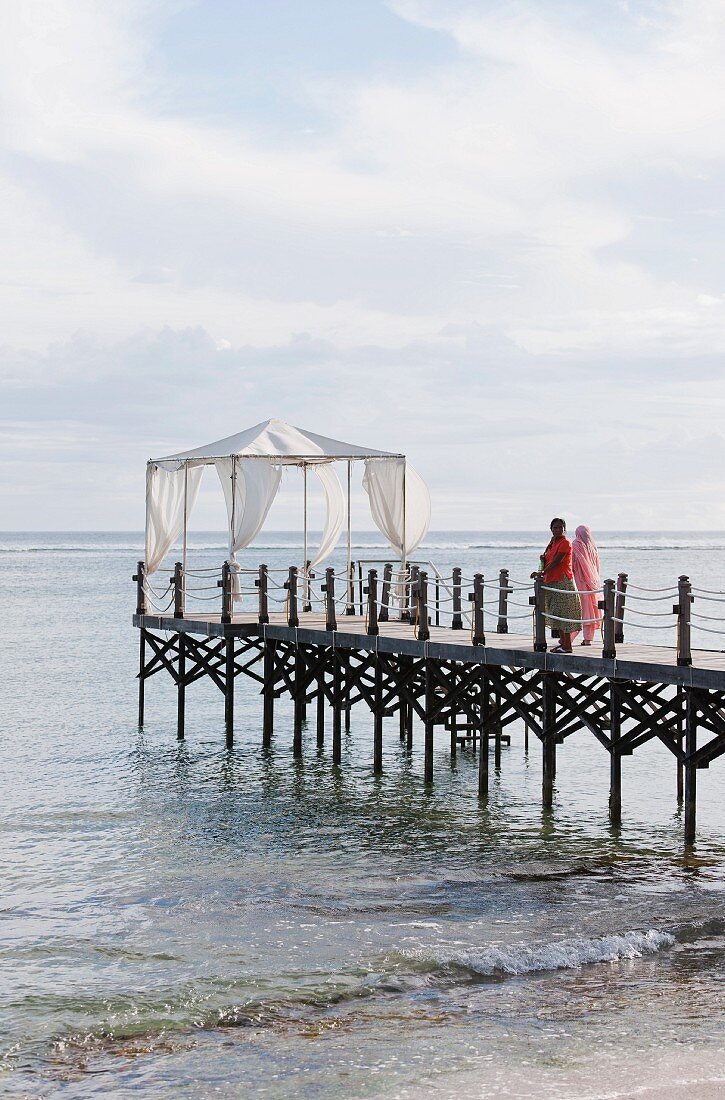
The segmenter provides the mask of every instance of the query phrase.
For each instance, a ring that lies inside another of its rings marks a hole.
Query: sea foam
[[[463,950],[433,949],[417,949],[401,952],[403,957],[417,962],[427,969],[467,971],[479,976],[518,975],[540,971],[580,968],[585,965],[639,958],[670,946],[676,941],[673,935],[663,931],[652,929],[645,931],[631,931],[595,938],[578,938],[534,946],[491,947]]]

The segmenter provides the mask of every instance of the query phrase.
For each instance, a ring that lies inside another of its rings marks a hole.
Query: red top
[[[547,569],[545,573],[545,583],[559,581],[566,579],[572,579],[572,545],[565,535],[560,538],[551,540],[545,551],[545,567],[559,554],[563,554],[564,558],[554,569]]]

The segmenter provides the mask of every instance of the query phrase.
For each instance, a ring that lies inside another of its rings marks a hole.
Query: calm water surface
[[[187,740],[175,740],[175,696],[168,678],[156,677],[147,686],[147,727],[135,725],[137,634],[130,626],[138,535],[1,535],[0,574],[6,631],[2,655],[2,934],[0,964],[0,1092],[7,1096],[352,1097],[484,1096],[593,1097],[628,1095],[641,1086],[722,1080],[725,844],[724,760],[699,775],[698,848],[685,858],[672,756],[654,743],[624,759],[623,827],[615,833],[607,822],[608,756],[589,734],[574,735],[560,750],[554,811],[541,812],[541,756],[533,739],[527,755],[517,726],[484,809],[476,802],[476,760],[463,751],[452,768],[443,734],[436,743],[434,790],[423,790],[422,729],[416,725],[413,754],[401,747],[395,719],[385,725],[384,775],[372,777],[372,723],[355,711],[340,767],[332,766],[329,742],[318,751],[313,721],[300,763],[292,759],[291,707],[278,703],[273,751],[261,751],[261,700],[252,681],[238,682],[235,748],[224,750],[222,695],[212,685],[198,682],[187,693]],[[641,585],[668,584],[685,571],[705,587],[725,589],[724,535],[602,537],[604,574],[624,569]],[[429,539],[430,556],[447,572],[453,564],[526,576],[536,564],[540,541],[536,536],[461,534]],[[224,555],[218,536],[193,539],[193,564],[218,563]],[[252,560],[289,565],[291,539],[274,536]]]

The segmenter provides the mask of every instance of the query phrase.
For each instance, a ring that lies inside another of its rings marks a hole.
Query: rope
[[[711,616],[700,613],[694,614],[694,612],[691,616],[693,621],[703,619],[707,621],[723,621],[723,616]]]
[[[632,589],[637,591],[661,593],[666,592],[673,592],[672,588],[651,588],[634,585],[634,584],[628,581],[627,584],[627,590]],[[675,595],[677,591],[675,588]]]
[[[656,596],[652,597],[631,595],[631,599],[639,601],[656,602],[665,602],[677,597],[678,593],[676,590],[665,596]],[[626,596],[629,592],[629,588],[625,591],[617,589],[615,594],[618,596]]]
[[[709,590],[693,587],[691,591],[701,596],[705,599],[709,599],[713,602],[725,602],[725,598],[719,600],[712,598],[718,596],[725,596],[725,592],[721,592],[716,590]]]
[[[649,630],[659,629],[672,630],[673,626],[673,623],[663,624],[637,624],[625,619],[612,616],[613,621],[636,629]]]
[[[700,625],[697,625],[695,629],[703,631],[713,634],[721,635],[725,634],[725,630],[718,630]]]

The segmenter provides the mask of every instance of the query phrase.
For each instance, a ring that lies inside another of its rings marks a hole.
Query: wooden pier
[[[234,681],[242,675],[259,684],[263,698],[262,744],[269,747],[273,737],[275,700],[287,695],[294,705],[293,753],[302,754],[302,729],[310,707],[315,707],[318,743],[324,743],[326,707],[332,714],[332,760],[341,763],[342,725],[349,729],[352,708],[364,708],[373,715],[373,771],[382,772],[384,719],[397,718],[397,734],[410,748],[416,718],[423,726],[425,782],[434,783],[434,734],[443,731],[453,756],[463,747],[478,753],[478,798],[489,796],[489,748],[498,768],[508,727],[519,720],[542,746],[542,806],[552,807],[558,745],[582,730],[592,735],[610,758],[609,815],[614,826],[622,821],[622,759],[657,738],[673,755],[677,799],[684,803],[685,843],[695,841],[697,773],[725,753],[725,653],[690,648],[692,589],[688,577],[680,577],[672,595],[639,596],[643,600],[671,602],[672,647],[624,643],[625,600],[637,599],[625,574],[604,584],[600,606],[603,612],[601,648],[576,648],[573,654],[548,652],[545,632],[544,583],[540,575],[531,583],[523,614],[510,610],[509,597],[518,590],[503,569],[493,586],[477,573],[469,584],[458,569],[448,579],[435,578],[435,601],[430,602],[428,572],[407,566],[404,580],[387,565],[379,582],[377,570],[368,570],[365,587],[344,575],[342,599],[335,598],[336,574],[329,568],[319,590],[293,566],[275,583],[265,565],[244,575],[255,582],[246,588],[225,562],[220,578],[196,591],[220,589],[219,612],[187,612],[188,579],[178,563],[167,592],[170,606],[163,612],[151,607],[143,563],[138,563],[135,626],[140,629],[139,724],[144,725],[145,681],[166,670],[178,688],[178,738],[184,738],[186,689],[207,675],[224,695],[227,746],[234,745]],[[509,633],[510,621],[531,625],[529,632]],[[245,595],[244,613],[234,612],[239,595]],[[275,593],[284,610],[270,612]]]

